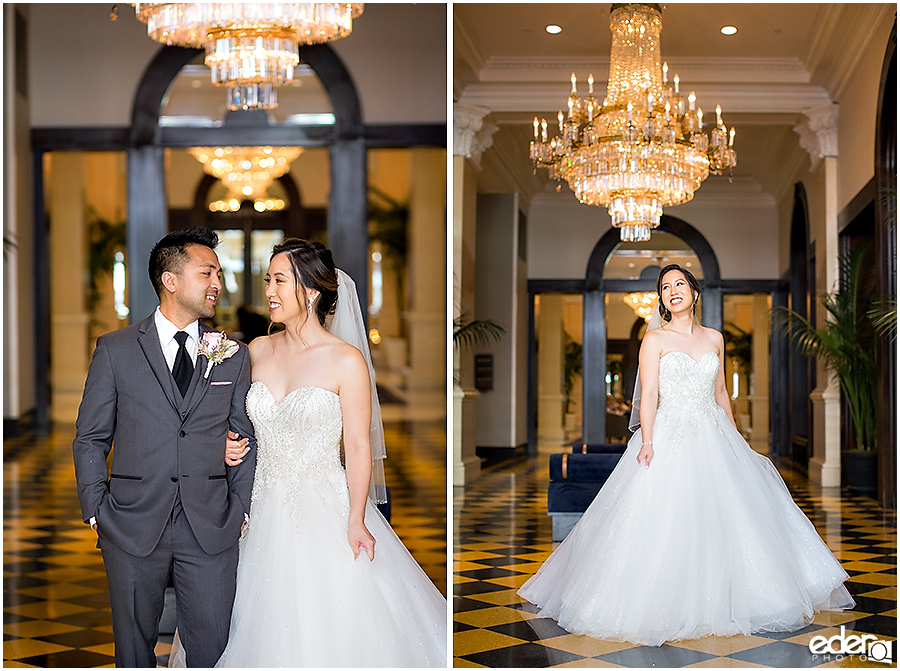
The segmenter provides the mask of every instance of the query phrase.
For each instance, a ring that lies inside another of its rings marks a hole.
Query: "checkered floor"
[[[515,594],[552,551],[550,518],[546,514],[548,473],[546,457],[501,464],[488,469],[474,485],[454,492],[454,667],[710,667],[796,667],[869,666],[883,668],[886,664],[847,657],[814,658],[807,646],[814,635],[839,635],[842,624],[848,632],[876,634],[881,640],[894,641],[897,635],[896,587],[896,513],[879,509],[874,500],[818,490],[801,475],[781,469],[797,504],[809,517],[851,577],[846,584],[857,603],[855,611],[821,613],[810,626],[798,632],[685,640],[656,648],[602,640],[567,633],[552,620],[536,616],[537,608]]]
[[[58,430],[43,438],[23,437],[4,441],[3,503],[4,507],[3,558],[4,667],[93,667],[114,666],[114,650],[105,572],[93,532],[82,523],[76,493],[71,447],[74,429]],[[392,527],[442,593],[446,593],[446,433],[444,421],[417,421],[413,422],[386,422],[385,431],[389,458],[385,462],[386,478],[392,494]],[[161,638],[157,648],[158,663],[166,666],[172,636]]]

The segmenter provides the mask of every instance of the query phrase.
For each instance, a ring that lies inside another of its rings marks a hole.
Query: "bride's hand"
[[[228,430],[226,439],[225,458],[225,463],[229,466],[234,466],[240,464],[243,458],[249,451],[248,442],[248,438],[240,438],[239,434]]]
[[[638,464],[639,463],[647,462],[644,465],[649,468],[650,463],[654,456],[654,452],[651,444],[646,444],[642,446],[642,447],[637,457]]]
[[[348,540],[355,559],[360,555],[360,547],[363,547],[370,561],[374,561],[375,540],[368,530],[363,522],[350,523],[348,534]]]

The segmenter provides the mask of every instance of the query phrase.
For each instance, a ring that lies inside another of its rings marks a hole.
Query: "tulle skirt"
[[[306,482],[286,488],[277,483],[262,493],[253,505],[251,525],[245,539],[241,542],[236,592],[228,644],[216,667],[445,667],[447,662],[446,601],[373,504],[368,501],[365,522],[376,542],[374,562],[363,551],[355,560],[347,540],[347,519],[327,497]]]
[[[654,431],[654,458],[649,468],[635,462],[642,442],[640,430],[635,433],[618,465],[572,532],[518,593],[541,608],[540,616],[553,618],[569,632],[654,646],[670,641],[714,635],[726,636],[764,631],[792,631],[806,626],[818,611],[850,609],[855,603],[842,583],[849,577],[794,501],[771,461],[751,449],[718,407],[719,416],[698,416],[681,423],[681,434]],[[665,425],[665,418],[657,416],[657,426]]]

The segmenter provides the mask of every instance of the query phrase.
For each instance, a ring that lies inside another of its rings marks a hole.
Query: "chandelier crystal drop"
[[[667,63],[660,64],[661,7],[656,4],[612,4],[610,21],[612,42],[607,94],[601,106],[594,96],[592,74],[588,79],[588,96],[583,99],[578,96],[576,74],[571,75],[571,93],[567,102],[567,113],[560,111],[557,118],[559,135],[549,140],[547,120],[534,118],[534,137],[529,150],[534,166],[548,169],[551,179],[567,182],[581,203],[607,207],[614,227],[619,228],[622,242],[649,241],[651,230],[659,225],[663,208],[689,201],[708,173],[719,174],[735,166],[734,129],[727,131],[718,106],[715,125],[707,136],[703,129],[703,114],[692,91],[687,102],[681,94],[678,74],[673,77],[674,88],[669,84]]]
[[[151,38],[163,44],[206,49],[205,64],[210,67],[213,85],[227,87],[227,105],[230,110],[247,109],[271,109],[277,107],[277,88],[292,80],[294,68],[299,64],[298,46],[302,44],[317,44],[345,37],[352,32],[352,21],[363,13],[363,3],[152,3],[134,3],[137,18],[146,24]]]
[[[190,149],[191,154],[202,164],[205,171],[222,181],[238,202],[242,200],[264,198],[268,185],[288,171],[291,162],[301,154],[302,149],[297,147],[195,147]]]

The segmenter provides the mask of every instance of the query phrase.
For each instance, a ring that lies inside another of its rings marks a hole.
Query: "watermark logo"
[[[882,640],[871,634],[845,635],[845,626],[841,625],[840,633],[829,638],[820,635],[813,637],[809,644],[809,649],[816,659],[823,656],[825,661],[844,658],[844,656],[859,657],[860,661],[869,661],[890,664],[894,663],[894,642]]]

